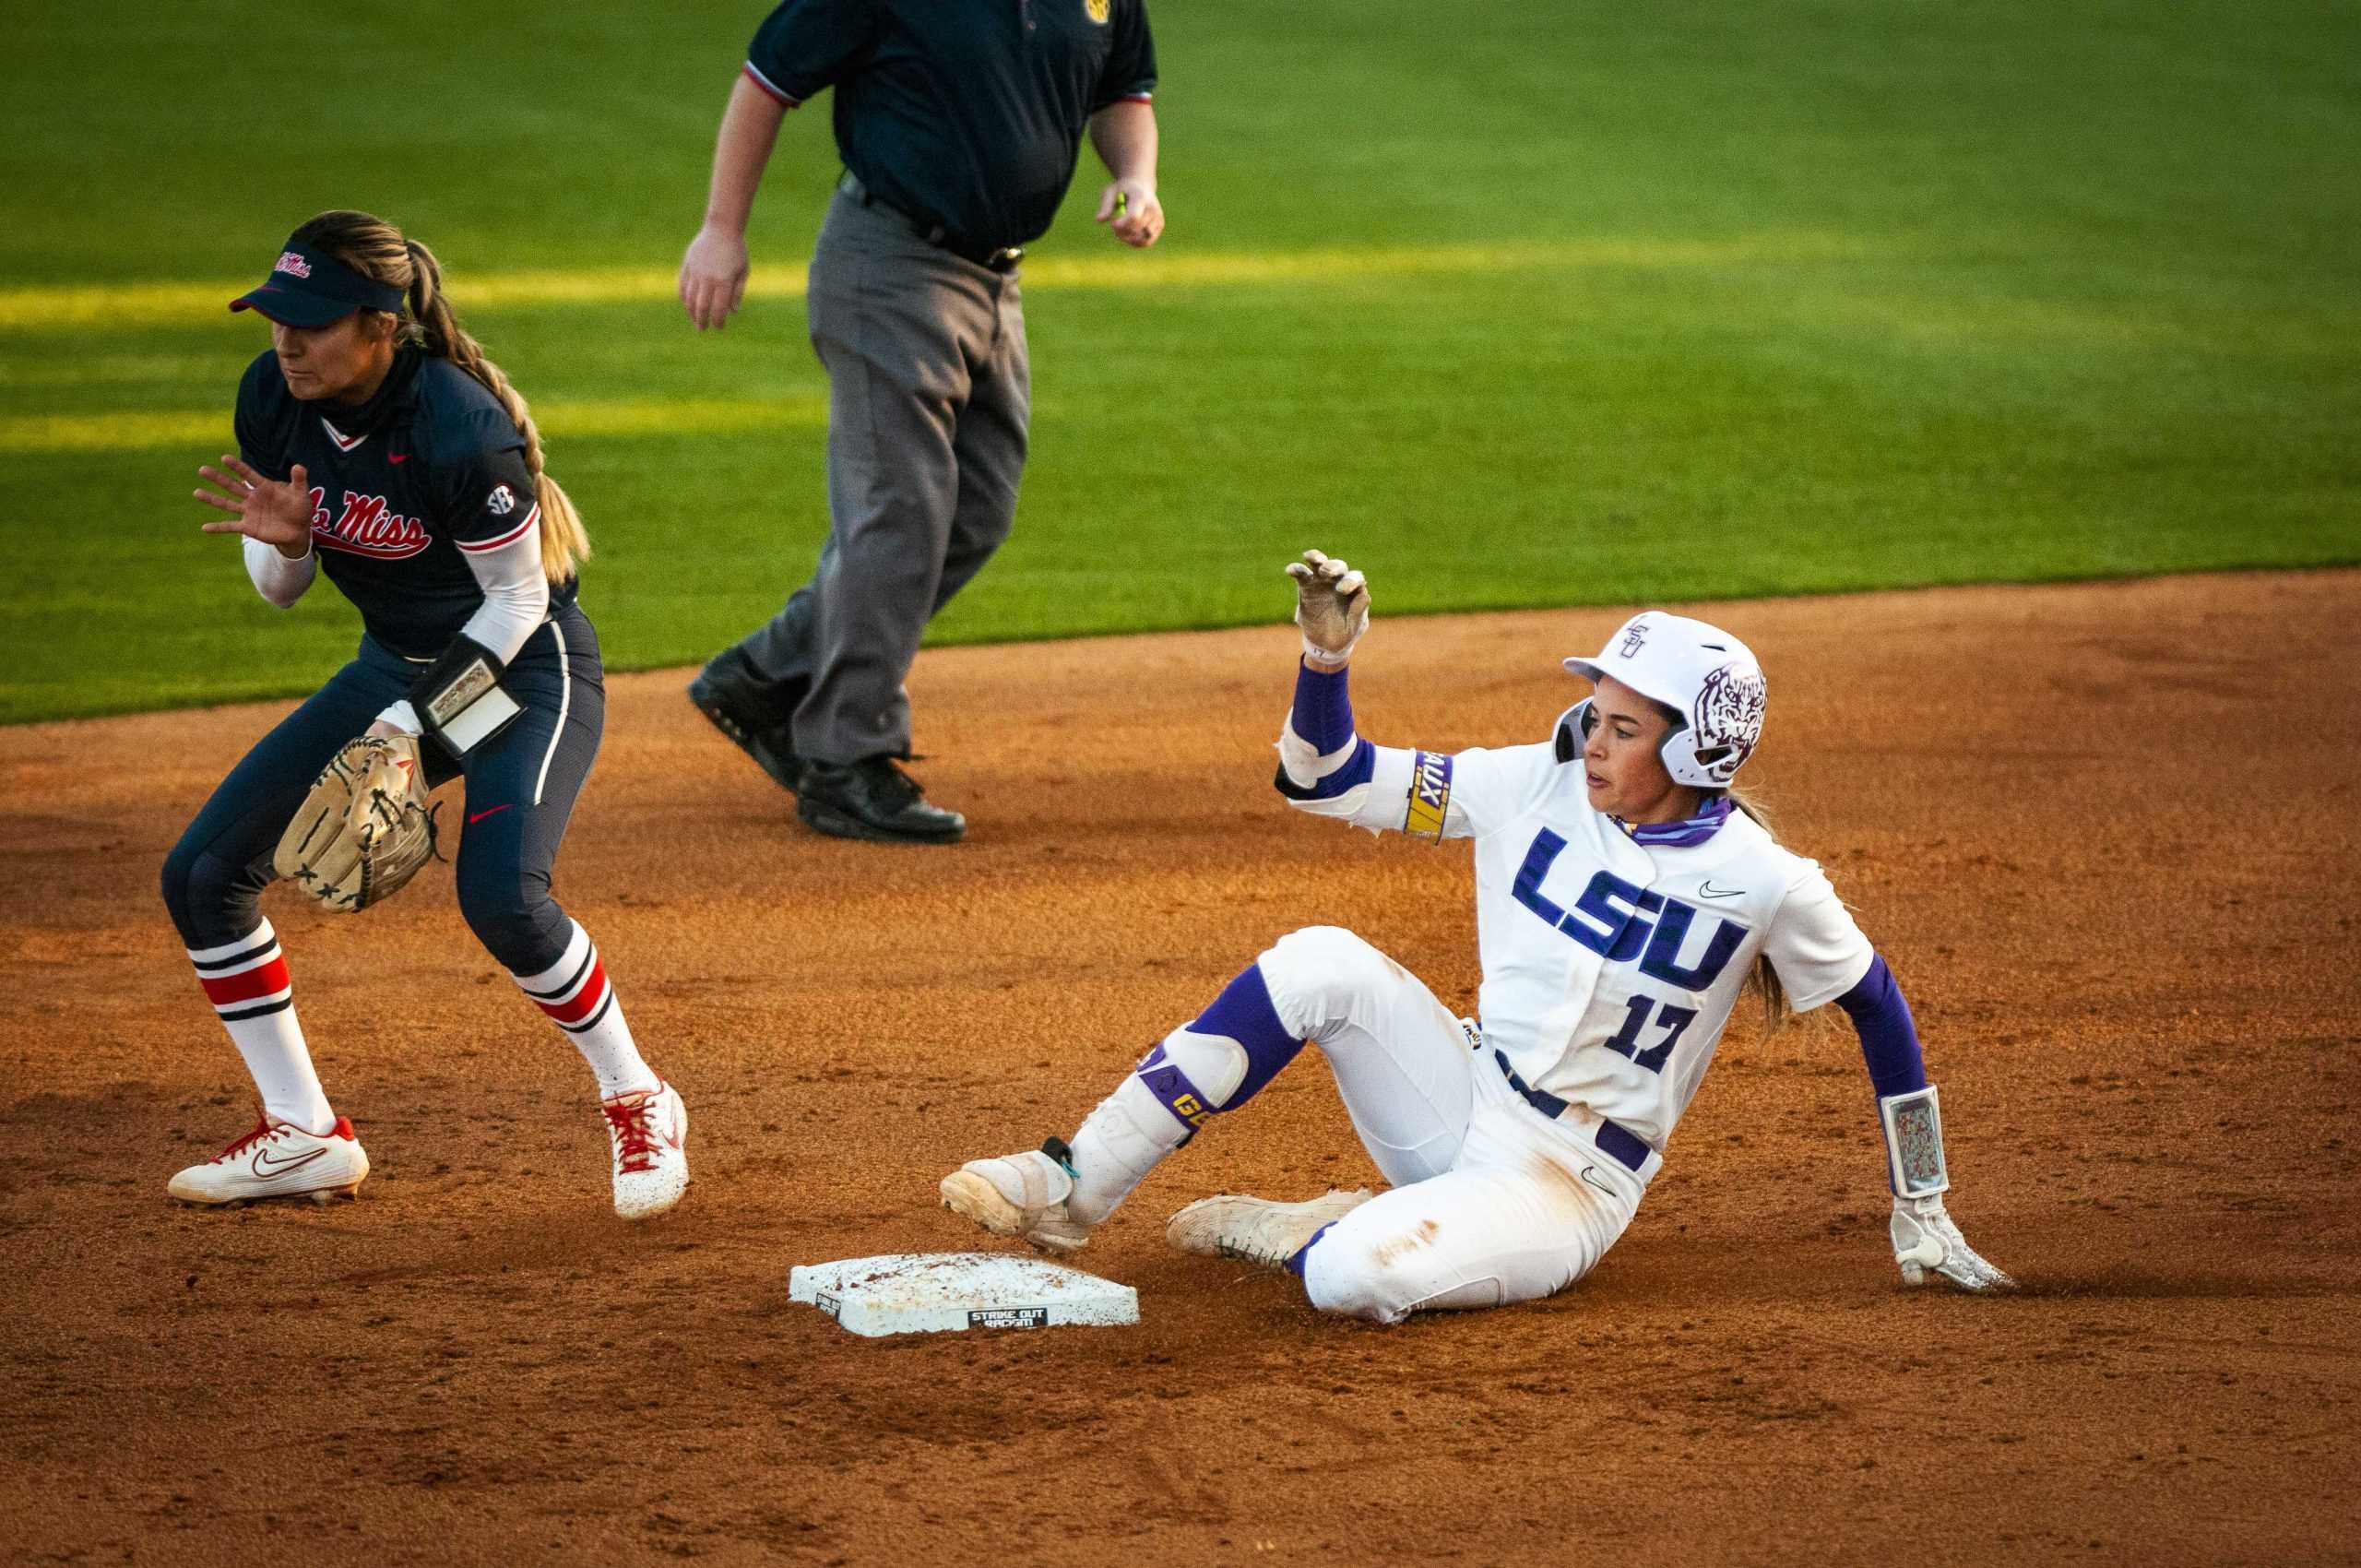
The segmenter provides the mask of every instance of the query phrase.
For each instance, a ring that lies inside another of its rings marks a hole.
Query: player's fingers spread
[[[1366,585],[1364,576],[1359,571],[1349,571],[1337,580],[1336,588],[1340,598],[1348,600],[1365,594]]]

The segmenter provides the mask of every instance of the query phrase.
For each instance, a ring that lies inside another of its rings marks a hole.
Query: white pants
[[[1289,1029],[1324,1052],[1359,1138],[1393,1187],[1328,1229],[1304,1260],[1307,1294],[1319,1309],[1392,1324],[1418,1310],[1476,1309],[1549,1296],[1581,1277],[1602,1257],[1631,1220],[1643,1189],[1632,1173],[1572,1137],[1513,1090],[1489,1051],[1475,1050],[1461,1025],[1418,980],[1365,941],[1339,928],[1316,926],[1283,937],[1257,960],[1277,1012]]]

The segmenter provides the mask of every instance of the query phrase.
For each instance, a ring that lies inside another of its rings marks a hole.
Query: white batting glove
[[[1968,1244],[1946,1211],[1940,1195],[1895,1200],[1889,1230],[1904,1284],[1912,1288],[1927,1284],[1928,1269],[1960,1289],[1975,1292],[2008,1291],[2017,1289],[2013,1278],[1981,1257]]]
[[[1317,550],[1308,550],[1300,562],[1289,563],[1284,570],[1295,580],[1299,599],[1293,617],[1302,633],[1305,659],[1316,668],[1341,669],[1368,627],[1370,598],[1363,574]]]

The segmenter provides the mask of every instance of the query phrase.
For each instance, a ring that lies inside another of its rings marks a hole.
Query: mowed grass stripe
[[[1652,268],[1821,261],[1860,255],[1865,248],[1859,241],[1819,232],[1779,232],[1714,241],[1608,240],[1280,252],[1185,252],[1038,257],[1024,264],[1023,281],[1027,288],[1094,290],[1329,281],[1433,274],[1475,274],[1588,267]],[[223,310],[253,279],[23,287],[0,291],[0,328],[128,327],[177,324]],[[673,298],[678,274],[668,266],[481,273],[453,279],[451,294],[462,307],[515,309],[643,302]],[[756,266],[748,282],[749,298],[800,298],[806,278],[801,265]]]
[[[605,437],[658,434],[723,434],[825,425],[827,407],[823,396],[808,395],[768,399],[700,399],[552,400],[532,404],[534,417],[546,437]],[[166,448],[231,441],[230,414],[226,406],[217,410],[144,411],[76,415],[0,416],[0,453],[63,453]]]

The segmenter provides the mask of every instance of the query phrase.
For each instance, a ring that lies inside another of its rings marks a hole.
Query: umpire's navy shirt
[[[783,0],[761,26],[751,46],[745,75],[789,108],[834,85],[834,131],[842,160],[879,201],[943,229],[966,249],[1024,245],[1048,231],[1073,175],[1087,118],[1115,101],[1148,101],[1157,79],[1145,0]]]

